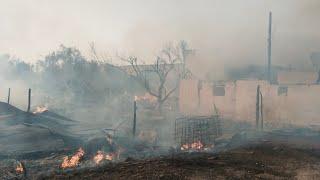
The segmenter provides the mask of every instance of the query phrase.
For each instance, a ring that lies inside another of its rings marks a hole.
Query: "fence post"
[[[256,128],[258,131],[259,127],[260,112],[260,85],[257,86],[256,99]]]
[[[28,105],[27,112],[30,112],[31,100],[31,88],[29,88],[28,95]]]
[[[8,94],[7,103],[10,104],[10,98],[11,92],[11,88],[8,89]]]
[[[135,137],[136,133],[136,110],[137,112],[136,98],[134,101],[134,110],[133,125],[133,137]]]

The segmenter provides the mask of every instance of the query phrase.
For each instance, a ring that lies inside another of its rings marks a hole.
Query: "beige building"
[[[181,81],[179,93],[179,104],[180,112],[185,115],[210,115],[215,113],[214,106],[218,109],[219,113],[223,118],[238,121],[243,121],[255,123],[256,119],[256,100],[257,86],[260,85],[262,97],[262,107],[263,117],[265,124],[270,126],[293,125],[305,126],[320,125],[320,85],[316,83],[319,74],[315,72],[278,72],[278,84],[270,84],[269,82],[261,80],[241,80],[219,83],[206,82],[197,80],[185,80]]]

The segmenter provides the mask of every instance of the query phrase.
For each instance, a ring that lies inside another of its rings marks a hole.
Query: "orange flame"
[[[196,142],[189,144],[185,144],[181,146],[181,150],[183,151],[188,150],[201,150],[205,147],[204,146],[200,141],[196,141]]]
[[[81,148],[79,148],[77,152],[69,159],[69,157],[68,156],[64,157],[63,161],[61,165],[61,169],[62,167],[63,169],[75,167],[79,165],[80,161],[84,155],[85,153],[83,149]]]
[[[48,111],[48,108],[45,106],[38,106],[37,108],[36,106],[36,110],[32,113],[34,114],[38,114]]]
[[[152,103],[155,103],[157,100],[157,98],[153,96],[148,93],[146,93],[142,96],[134,96],[134,100],[137,101],[148,101]]]
[[[108,153],[110,154],[106,154],[105,159],[111,161],[115,158],[116,154],[114,153]]]
[[[23,173],[24,171],[24,169],[21,163],[22,162],[19,162],[15,170],[16,170],[17,173]]]
[[[114,160],[117,155],[116,153],[108,153],[106,154],[105,152],[101,151],[97,151],[97,152],[93,159],[96,164],[100,164],[102,162],[100,161],[106,160],[110,161]]]
[[[96,155],[95,155],[93,160],[94,160],[96,164],[99,164],[104,158],[104,153],[102,151],[98,151]]]

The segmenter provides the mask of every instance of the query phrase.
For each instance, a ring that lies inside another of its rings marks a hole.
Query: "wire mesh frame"
[[[203,144],[205,145],[209,145],[213,143],[215,138],[221,135],[221,131],[220,122],[219,116],[197,116],[195,117],[185,117],[177,118],[175,122],[175,141],[177,145],[181,146],[185,144],[190,144],[199,141]]]

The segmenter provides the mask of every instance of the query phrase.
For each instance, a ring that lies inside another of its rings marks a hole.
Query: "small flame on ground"
[[[104,155],[102,151],[98,151],[96,155],[94,157],[94,159],[93,159],[96,164],[98,164],[104,159]]]
[[[186,150],[201,150],[205,147],[204,146],[201,142],[202,141],[196,141],[196,142],[189,144],[185,144],[181,146],[181,150],[185,151]]]
[[[157,102],[157,98],[153,96],[148,93],[143,94],[145,95],[139,96],[134,96],[134,100],[137,101],[146,101],[153,102],[151,103]]]
[[[93,159],[96,164],[100,164],[102,162],[100,161],[106,160],[110,161],[114,160],[117,155],[116,153],[106,153],[102,151],[97,151],[97,152]]]
[[[45,106],[37,106],[35,112],[34,110],[33,114],[38,114],[48,111],[48,108]]]
[[[15,170],[16,170],[17,173],[23,173],[24,171],[24,169],[21,163],[22,162],[19,162]]]
[[[85,153],[83,149],[81,148],[79,148],[77,152],[69,159],[69,157],[68,156],[64,157],[63,161],[61,165],[61,169],[62,167],[63,169],[75,167],[79,165],[80,161],[84,155]]]

